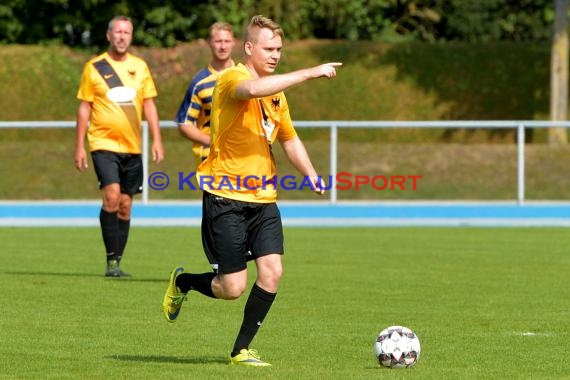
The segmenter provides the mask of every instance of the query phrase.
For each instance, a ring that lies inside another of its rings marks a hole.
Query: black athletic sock
[[[118,244],[117,259],[119,263],[123,256],[124,252],[128,239],[130,228],[130,219],[126,220],[118,218],[119,241]]]
[[[107,261],[113,260],[117,260],[117,254],[119,251],[119,229],[117,212],[110,213],[102,209],[101,208],[99,217],[103,240],[105,246],[107,257]]]
[[[255,336],[264,319],[269,311],[277,293],[271,293],[264,290],[255,283],[252,288],[244,309],[244,318],[233,348],[231,355],[232,357],[238,354],[241,349],[249,348],[249,345]]]
[[[212,290],[212,285],[211,287],[212,279],[217,275],[211,271],[206,273],[198,274],[184,273],[180,274],[176,279],[176,286],[180,288],[181,292],[186,293],[191,290],[195,290],[207,296],[212,298],[216,298]]]

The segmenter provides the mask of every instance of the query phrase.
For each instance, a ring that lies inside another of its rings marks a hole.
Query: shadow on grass
[[[103,276],[99,274],[89,273],[75,273],[47,272],[33,272],[17,271],[11,272],[7,271],[3,274],[10,275],[19,275],[42,276],[56,276],[79,277],[101,277]]]
[[[129,277],[131,278],[126,278],[122,277],[124,278],[107,278],[108,280],[126,282],[149,282],[164,283],[168,283],[168,278],[159,278],[161,279],[153,278],[137,278]]]
[[[149,282],[164,283],[168,282],[168,278],[144,278],[122,277],[113,278],[111,277],[106,277],[101,274],[88,273],[54,272],[37,272],[15,271],[11,272],[7,271],[3,274],[10,275],[17,275],[40,276],[51,276],[74,277],[99,277],[109,281],[130,282]]]
[[[173,356],[151,355],[110,355],[103,358],[107,359],[111,359],[115,360],[135,362],[158,363],[169,363],[192,364],[205,364],[212,363],[227,364],[228,362],[227,358],[206,356],[196,357],[183,357]]]

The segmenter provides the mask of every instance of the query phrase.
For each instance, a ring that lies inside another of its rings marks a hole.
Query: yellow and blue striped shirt
[[[184,99],[177,113],[176,121],[179,125],[191,122],[196,124],[197,128],[204,134],[210,135],[210,117],[213,93],[216,81],[219,74],[210,64],[208,67],[203,69],[195,75],[187,89]],[[198,143],[194,143],[192,150],[198,164],[209,155],[209,147],[205,147]]]

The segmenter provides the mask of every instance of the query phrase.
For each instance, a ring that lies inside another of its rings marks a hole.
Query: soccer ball
[[[391,368],[409,368],[413,366],[418,362],[420,355],[420,342],[418,337],[411,329],[401,326],[392,326],[386,328],[379,333],[374,344],[375,355],[380,366]]]

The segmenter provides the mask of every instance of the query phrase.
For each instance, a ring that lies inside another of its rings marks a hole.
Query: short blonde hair
[[[234,34],[232,25],[226,22],[219,21],[214,23],[209,27],[209,34],[208,39],[209,41],[212,37],[213,33],[215,30],[221,30],[229,32],[233,36]]]
[[[255,39],[257,39],[257,33],[254,32],[254,30],[264,29],[268,29],[272,31],[276,35],[284,39],[284,33],[282,27],[276,22],[262,15],[257,15],[252,17],[246,29],[246,32],[244,37],[244,41],[256,42]]]

